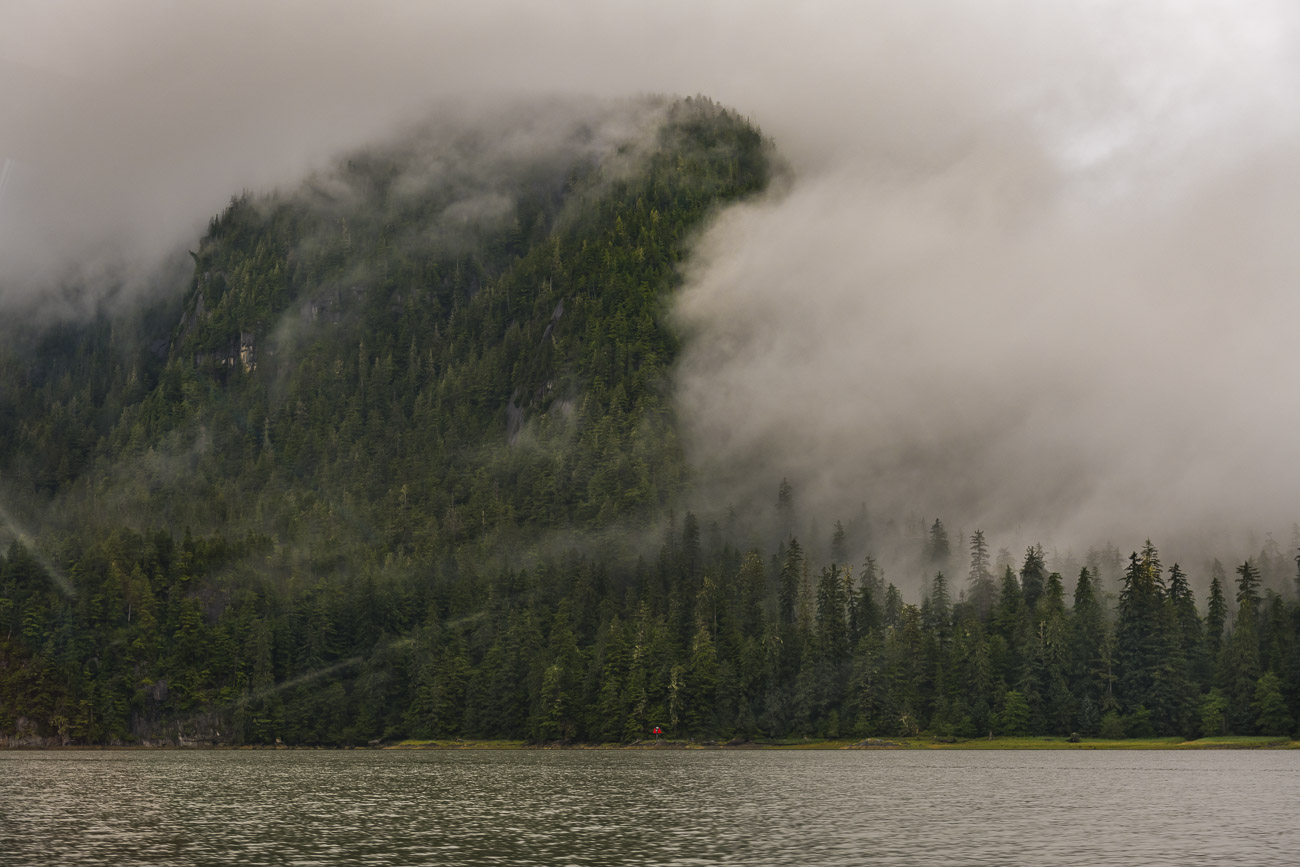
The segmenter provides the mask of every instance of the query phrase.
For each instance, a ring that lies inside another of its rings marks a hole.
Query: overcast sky
[[[1300,221],[1298,13],[1290,2],[1060,2],[1004,0],[981,2],[488,2],[0,2],[0,315],[13,315],[73,269],[95,280],[143,281],[163,254],[194,242],[208,218],[239,190],[290,182],[337,151],[372,139],[446,97],[478,99],[493,93],[705,93],[744,112],[772,136],[796,173],[788,191],[728,213],[702,241],[676,314],[692,336],[678,379],[690,451],[717,500],[774,496],[775,481],[788,474],[807,503],[835,512],[865,501],[874,512],[911,511],[1016,540],[1031,534],[1082,547],[1109,537],[1124,546],[1256,529],[1288,538],[1300,511],[1300,353],[1296,348]]]

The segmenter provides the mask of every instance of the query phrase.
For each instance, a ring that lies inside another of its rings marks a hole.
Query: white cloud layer
[[[939,515],[953,526],[1035,534],[1075,545],[1133,533],[1174,540],[1255,527],[1286,532],[1300,514],[1300,366],[1293,324],[1299,320],[1300,45],[1294,4],[1263,0],[906,2],[501,2],[55,3],[13,0],[0,9],[0,156],[8,159],[0,205],[0,313],[48,296],[70,267],[96,281],[138,281],[167,253],[192,241],[234,191],[290,182],[334,152],[370,140],[449,96],[472,99],[495,93],[705,93],[753,117],[792,162],[795,181],[782,195],[732,211],[704,238],[676,315],[693,336],[678,379],[691,453],[718,498],[771,497],[776,479],[788,474],[808,504]]]

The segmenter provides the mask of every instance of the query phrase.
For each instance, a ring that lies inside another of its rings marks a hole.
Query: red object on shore
[[[662,728],[658,726],[655,726],[652,732],[653,733],[657,735],[662,734]]]

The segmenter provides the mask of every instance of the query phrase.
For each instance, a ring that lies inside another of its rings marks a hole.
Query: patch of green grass
[[[962,749],[1039,750],[1062,749],[1167,749],[1177,747],[1183,740],[1177,737],[1163,738],[1104,739],[1096,738],[1082,738],[1078,743],[1071,743],[1066,737],[1026,736],[966,740],[955,743],[930,743],[921,745],[935,749]]]
[[[834,739],[813,738],[809,739],[787,740],[764,742],[756,742],[760,746],[769,748],[802,750],[835,749],[843,749],[856,743],[858,739]]]
[[[1284,736],[1215,736],[1185,742],[1179,745],[1190,749],[1204,748],[1298,748],[1300,744]]]
[[[878,738],[885,744],[876,749],[943,750],[1118,750],[1221,749],[1300,749],[1300,742],[1273,736],[1224,736],[1188,741],[1178,737],[1117,739],[1083,738],[1076,744],[1061,736],[1025,736],[986,738],[945,742],[927,736]],[[385,749],[467,750],[476,749],[512,750],[546,748],[553,745],[532,744],[521,740],[457,740],[453,739],[419,740],[412,739],[384,745]],[[866,739],[856,738],[825,738],[757,740],[733,747],[733,749],[795,750],[841,750],[853,748]],[[724,745],[672,740],[657,743],[645,741],[634,744],[572,744],[565,747],[575,749],[729,749]]]
[[[918,746],[934,749],[991,749],[1012,750],[1079,749],[1134,750],[1261,748],[1296,748],[1300,745],[1284,737],[1252,736],[1229,736],[1188,741],[1178,737],[1113,739],[1081,738],[1079,742],[1073,744],[1065,737],[1024,736],[969,740],[951,744],[917,742]]]
[[[427,740],[408,739],[397,743],[383,745],[384,749],[442,749],[446,750],[465,749],[522,749],[526,747],[526,742],[519,740],[463,740],[459,739]]]

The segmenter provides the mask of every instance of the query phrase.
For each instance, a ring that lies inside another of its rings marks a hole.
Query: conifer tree
[[[883,625],[883,588],[878,566],[873,558],[867,557],[863,567],[863,575],[858,587],[857,615],[859,627],[854,636],[855,644],[873,631]]]
[[[1216,665],[1222,646],[1223,636],[1228,614],[1228,610],[1222,587],[1221,574],[1222,568],[1216,559],[1212,573],[1208,599],[1205,626],[1206,651],[1211,665]]]
[[[1038,544],[1027,548],[1020,574],[1020,578],[1025,610],[1032,614],[1035,610],[1043,589],[1043,584],[1046,574],[1046,569],[1042,547]]]
[[[1072,616],[1070,620],[1070,673],[1075,697],[1080,709],[1089,708],[1088,720],[1080,722],[1080,729],[1085,732],[1094,731],[1099,724],[1105,666],[1102,655],[1106,640],[1107,626],[1104,613],[1095,593],[1090,570],[1085,566],[1080,572],[1073,598]]]
[[[783,626],[791,627],[796,623],[800,581],[804,564],[802,550],[797,540],[792,538],[786,552],[786,556],[780,570],[778,596],[778,609],[780,622]]]
[[[1207,655],[1202,623],[1190,585],[1181,567],[1176,563],[1170,568],[1167,596],[1174,610],[1179,636],[1179,648],[1186,662],[1187,674],[1191,681],[1201,687],[1208,685],[1211,669],[1210,660]]]
[[[695,737],[704,737],[717,731],[717,695],[719,676],[719,664],[715,647],[709,629],[701,622],[696,630],[692,645],[690,662],[687,672],[687,694],[684,700],[684,720],[688,732]]]
[[[837,666],[847,658],[849,653],[848,630],[846,619],[847,602],[844,592],[844,585],[838,568],[833,565],[823,569],[819,578],[816,593],[816,631],[818,651],[822,657]]]
[[[1282,694],[1280,678],[1273,672],[1268,670],[1259,678],[1251,704],[1251,708],[1255,715],[1255,727],[1258,734],[1269,735],[1288,736],[1293,733],[1294,723]]]
[[[950,544],[947,531],[941,520],[936,519],[929,529],[926,547],[926,558],[930,566],[934,569],[941,572],[949,568],[949,563],[951,555]]]
[[[883,610],[883,620],[886,627],[897,628],[901,622],[904,606],[901,595],[895,585],[891,581],[886,588]]]
[[[1115,629],[1116,647],[1115,663],[1118,674],[1118,697],[1122,706],[1131,712],[1146,702],[1155,682],[1165,639],[1162,614],[1163,596],[1153,566],[1153,558],[1134,552],[1130,557],[1129,565],[1124,574]]]
[[[1023,659],[1023,651],[1027,633],[1027,621],[1024,615],[1024,601],[1020,583],[1010,565],[1004,568],[998,600],[991,623],[989,646],[990,661],[996,677],[1005,685],[1016,685],[1021,679]]]
[[[1237,570],[1239,577],[1236,596],[1238,607],[1230,637],[1222,653],[1222,677],[1230,703],[1228,717],[1230,730],[1238,734],[1251,734],[1255,726],[1256,716],[1252,709],[1258,679],[1261,675],[1259,634],[1257,616],[1259,574],[1253,563],[1246,561]]]
[[[1026,698],[1032,695],[1031,711],[1036,730],[1058,733],[1070,733],[1075,715],[1073,698],[1068,686],[1069,645],[1068,626],[1063,598],[1063,586],[1058,573],[1048,574],[1043,593],[1037,607],[1024,687]]]
[[[949,621],[952,611],[952,605],[948,587],[948,583],[942,572],[937,572],[931,583],[928,596],[931,608],[931,618],[937,630],[947,631],[949,627]]]
[[[848,562],[847,541],[847,535],[842,521],[836,520],[831,541],[831,553],[832,563],[842,565]]]
[[[793,489],[787,478],[782,478],[778,488],[778,492],[776,504],[776,509],[779,531],[782,537],[789,537],[795,532],[795,511]]]
[[[968,587],[969,599],[981,620],[986,620],[990,617],[997,598],[997,593],[990,567],[988,547],[983,530],[976,530],[971,539],[970,546],[970,569],[968,577]]]
[[[581,695],[581,680],[583,669],[582,655],[572,625],[571,610],[565,599],[558,607],[551,626],[547,656],[548,664],[543,672],[537,718],[534,723],[535,738],[545,741],[571,741],[579,735],[579,722],[582,716]]]
[[[996,633],[1000,635],[1010,644],[1014,644],[1018,639],[1023,619],[1022,615],[1025,605],[1020,583],[1009,565],[1004,569],[998,601],[993,620],[993,626]]]
[[[1257,609],[1259,601],[1260,572],[1253,562],[1248,560],[1236,569],[1239,578],[1237,583],[1236,602],[1239,607],[1249,605],[1253,612]]]

